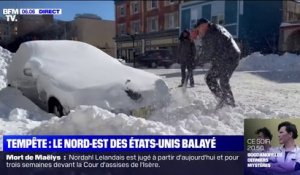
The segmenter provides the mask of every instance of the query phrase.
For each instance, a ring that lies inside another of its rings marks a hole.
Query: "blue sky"
[[[81,14],[84,13],[89,13],[96,14],[104,19],[109,20],[115,20],[114,3],[113,1],[103,1],[97,0],[99,1],[0,1],[0,10],[1,8],[0,16],[2,16],[2,9],[5,8],[62,8],[62,13],[64,14],[55,16],[56,19],[59,19],[67,21],[72,20],[77,13]]]

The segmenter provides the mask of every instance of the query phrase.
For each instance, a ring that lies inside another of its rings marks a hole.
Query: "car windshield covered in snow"
[[[74,108],[79,105],[95,105],[118,113],[119,112],[129,113],[134,110],[142,108],[156,108],[166,103],[169,95],[167,86],[163,80],[157,76],[153,74],[126,66],[122,64],[115,59],[95,47],[88,44],[76,41],[31,41],[22,44],[14,56],[13,60],[8,69],[8,84],[21,90],[25,95],[42,108],[60,116],[64,115]]]

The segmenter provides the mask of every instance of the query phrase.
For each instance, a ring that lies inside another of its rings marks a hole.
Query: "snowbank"
[[[48,118],[48,119],[50,118],[46,116],[50,115],[38,107],[31,101],[28,98],[24,97],[20,91],[14,88],[7,87],[7,88],[2,89],[0,92],[0,118],[6,119],[10,119],[11,117],[12,111],[15,109],[20,109],[25,110],[24,112],[17,114],[20,115],[25,115],[26,117],[27,118],[35,120],[44,120]],[[24,117],[20,116],[16,118],[22,118]]]
[[[171,90],[171,100],[169,105],[159,110],[155,111],[152,115],[145,119],[122,114],[115,114],[101,108],[93,106],[79,106],[67,116],[60,118],[55,117],[41,110],[29,100],[22,95],[20,91],[12,88],[5,88],[0,91],[0,134],[112,134],[116,135],[129,134],[159,134],[178,135],[191,134],[208,135],[212,134],[221,135],[238,135],[243,134],[244,118],[260,118],[264,119],[275,118],[292,118],[300,116],[300,111],[298,103],[300,99],[299,91],[300,87],[300,83],[285,83],[280,84],[275,81],[267,81],[260,77],[244,72],[235,72],[231,81],[232,87],[236,98],[237,104],[237,108],[226,108],[216,111],[214,110],[216,102],[206,85],[204,81],[204,74],[195,74],[196,87],[192,88],[188,88],[185,92],[176,87],[180,81],[180,70],[176,69],[150,69],[152,73],[163,75]],[[255,53],[241,60],[239,70],[255,71],[260,70],[299,70],[299,56],[291,54],[286,54],[282,56],[272,55],[265,56]],[[6,85],[6,75],[4,73],[10,58],[8,53],[4,50],[4,54],[0,52],[0,72],[4,78],[0,79],[0,84]],[[0,144],[0,150],[2,150],[2,144]],[[2,143],[1,136],[0,143]]]
[[[7,73],[7,69],[8,65],[11,61],[12,55],[12,53],[5,49],[0,46],[0,89],[4,88],[5,87],[6,87],[7,78],[6,77]]]
[[[40,125],[43,120],[48,120],[54,116],[43,111],[34,104],[28,99],[22,95],[22,93],[14,88],[5,88],[0,91],[0,152],[2,149],[2,135],[7,134],[27,134],[28,131]]]
[[[6,87],[7,81],[6,74],[7,76],[7,69],[8,65],[11,61],[12,55],[12,53],[5,49],[0,46],[0,90]],[[4,123],[0,117],[0,126],[3,126],[1,127],[0,128],[0,152],[2,149],[2,135],[4,134],[5,130],[5,121]],[[4,113],[3,112],[1,108],[2,108],[3,102],[2,104],[0,100],[0,113]]]
[[[53,118],[49,121],[43,123],[38,127],[29,132],[31,134],[77,134],[81,135],[88,134],[115,134],[119,135],[130,134],[137,135],[141,134],[146,135],[156,134],[160,135],[161,134],[165,135],[166,134],[170,135],[177,134],[191,134],[183,129],[171,126],[166,125],[160,122],[149,121],[145,119],[131,116],[128,116],[124,114],[115,114],[103,109],[99,108],[95,106],[79,106],[72,112],[69,115],[62,118]]]
[[[300,55],[293,54],[289,53],[285,53],[285,54],[280,56],[280,55],[275,54],[263,55],[258,52],[256,52],[246,57],[241,59],[239,65],[237,69],[239,71],[300,71]],[[180,69],[180,64],[175,63],[169,68],[174,69]],[[205,64],[205,65],[201,67],[196,67],[199,68],[206,69],[210,67],[210,65],[209,64]]]
[[[44,121],[37,127],[29,131],[28,134],[75,134],[82,135],[86,134],[99,135],[106,134],[111,135],[124,135],[128,134],[139,135],[187,135],[241,135],[244,131],[243,127],[245,118],[260,118],[264,119],[273,118],[291,118],[295,116],[291,113],[282,112],[274,110],[269,105],[261,105],[251,106],[244,104],[238,103],[238,107],[234,108],[226,107],[215,112],[215,102],[208,98],[201,98],[193,91],[188,91],[182,93],[181,89],[173,89],[172,94],[173,98],[171,103],[168,107],[158,110],[146,119],[130,116],[123,114],[115,114],[95,106],[82,106],[78,107],[67,116],[60,118],[52,118],[48,121]]]
[[[172,96],[173,98],[171,104],[167,107],[157,111],[147,120],[159,121],[165,124],[165,125],[176,126],[196,135],[239,135],[244,133],[244,118],[260,118],[264,119],[275,118],[291,118],[297,116],[292,112],[282,111],[274,109],[270,106],[265,104],[249,105],[245,103],[246,99],[242,102],[238,102],[236,108],[226,107],[219,110],[215,111],[216,103],[213,97],[209,92],[197,91],[188,88],[186,92],[183,92],[179,87],[172,90]]]
[[[32,129],[40,125],[43,120],[48,120],[54,116],[43,111],[39,108],[27,98],[23,96],[21,92],[14,88],[5,88],[0,91],[0,152],[2,149],[2,135],[7,134],[25,134]]]
[[[14,88],[7,87],[7,68],[11,61],[12,61],[12,57],[13,53],[11,53],[7,50],[0,47],[0,152],[2,149],[2,134],[26,134],[30,130],[41,124],[41,120],[48,120],[53,116],[43,111],[28,99],[22,95],[22,93]]]
[[[300,71],[300,55],[298,55],[287,53],[281,56],[273,54],[265,55],[265,56],[257,52],[254,53],[246,57],[241,60],[237,70],[244,71]]]

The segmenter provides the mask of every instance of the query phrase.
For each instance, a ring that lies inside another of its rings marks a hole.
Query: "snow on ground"
[[[198,69],[194,70],[196,86],[193,89],[188,87],[185,92],[182,88],[176,88],[180,81],[180,69],[146,69],[146,71],[159,75],[166,81],[170,89],[172,97],[171,103],[167,107],[157,110],[146,119],[120,114],[115,114],[95,106],[79,106],[67,116],[60,118],[55,117],[41,110],[34,104],[26,98],[17,90],[1,86],[0,97],[0,134],[121,134],[199,134],[203,135],[212,134],[231,134],[238,135],[243,133],[243,120],[246,118],[279,118],[300,117],[300,108],[299,104],[300,98],[300,56],[288,54],[281,56],[271,55],[263,56],[257,53],[254,53],[241,61],[239,68],[240,71],[236,71],[231,80],[232,89],[236,99],[237,107],[233,108],[227,107],[217,111],[214,110],[216,102],[206,85],[204,79],[206,70]],[[6,85],[6,69],[8,62],[9,54],[1,48],[0,59],[0,84]],[[0,143],[0,150],[2,146]]]
[[[8,65],[11,61],[12,54],[7,50],[2,48],[1,46],[0,48],[0,89],[1,89],[5,87],[6,87],[6,83],[7,79],[6,80],[7,71],[7,67]]]
[[[123,114],[115,114],[103,109],[99,108],[95,106],[79,106],[67,116],[65,116],[61,119],[57,118],[53,118],[47,122],[43,123],[38,127],[30,131],[29,133],[34,134],[76,134],[80,135],[95,134],[115,134],[119,135],[130,134],[145,134],[149,135],[154,134],[160,134],[164,135],[169,134],[190,134],[182,128],[175,126],[170,126],[160,122],[156,122]]]
[[[166,124],[174,126],[180,126],[195,134],[243,134],[243,120],[246,118],[277,118],[300,117],[300,109],[299,105],[300,95],[300,74],[298,73],[299,83],[280,83],[268,80],[257,75],[243,72],[236,72],[233,76],[231,82],[232,88],[237,104],[236,108],[227,107],[217,111],[215,111],[216,101],[205,84],[204,79],[204,71],[200,70],[195,70],[196,75],[195,78],[196,86],[193,88],[187,88],[187,92],[183,92],[182,89],[176,87],[180,82],[180,73],[178,69],[178,73],[169,74],[170,77],[166,79],[169,87],[173,88],[171,92],[174,100],[172,104],[166,108],[158,111],[150,117],[151,120],[160,121]],[[151,72],[156,72],[156,70],[151,70]],[[163,75],[168,77],[168,73]]]

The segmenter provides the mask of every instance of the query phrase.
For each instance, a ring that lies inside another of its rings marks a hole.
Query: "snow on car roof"
[[[8,79],[12,81],[22,75],[24,68],[31,68],[32,70],[33,76],[38,76],[42,75],[52,81],[58,86],[62,87],[69,90],[88,88],[104,85],[124,84],[128,79],[137,84],[139,84],[139,88],[143,88],[147,89],[154,86],[153,82],[160,78],[153,74],[126,66],[122,64],[112,57],[95,47],[82,42],[65,40],[53,40],[51,41],[32,41],[21,44],[20,48],[15,55],[8,71]]]

